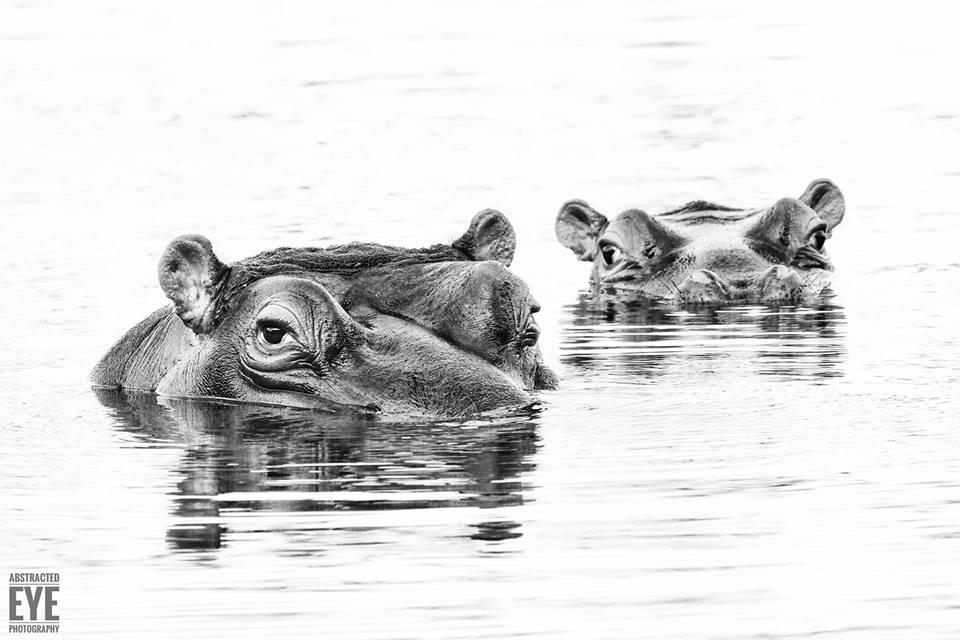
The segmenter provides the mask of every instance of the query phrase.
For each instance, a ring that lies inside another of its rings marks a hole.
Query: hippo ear
[[[229,270],[213,253],[210,241],[202,235],[185,235],[177,238],[170,243],[161,257],[158,267],[158,277],[160,285],[167,297],[174,303],[176,312],[186,326],[199,335],[212,329],[216,301]]]
[[[597,251],[597,240],[606,227],[608,222],[606,217],[595,210],[582,200],[573,200],[564,204],[559,211],[555,224],[555,233],[561,244],[573,251],[580,261],[591,261],[595,258]]]
[[[802,202],[816,211],[826,224],[828,233],[842,221],[845,211],[845,200],[839,188],[830,180],[819,179],[812,181],[800,198]]]
[[[516,236],[512,225],[504,214],[492,209],[486,209],[476,214],[473,218],[467,231],[458,239],[452,243],[453,247],[461,251],[473,260],[478,261],[492,260],[508,266],[512,263],[516,246]]]

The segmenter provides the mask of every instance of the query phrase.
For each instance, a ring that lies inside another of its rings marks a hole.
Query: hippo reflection
[[[532,315],[540,309],[524,282],[507,270],[515,250],[515,236],[509,221],[499,212],[487,210],[475,215],[466,233],[452,244],[412,250],[369,243],[355,243],[327,248],[274,249],[226,266],[214,254],[210,241],[201,236],[183,236],[172,241],[161,258],[158,270],[160,285],[174,305],[156,311],[121,337],[96,367],[91,377],[95,385],[153,391],[164,397],[212,397],[309,408],[353,408],[378,412],[424,415],[461,415],[528,404],[533,390],[555,387],[556,376],[544,365],[537,341],[540,332]]]
[[[429,508],[470,507],[483,509],[460,518],[461,527],[450,525],[465,538],[497,540],[520,536],[516,522],[492,519],[488,508],[520,506],[526,489],[519,476],[533,470],[532,456],[538,445],[536,408],[466,423],[411,422],[396,423],[343,412],[328,414],[294,408],[261,406],[192,399],[159,398],[153,394],[111,389],[96,389],[96,395],[119,427],[146,446],[182,447],[169,470],[177,485],[171,492],[175,520],[167,531],[168,544],[179,549],[215,549],[276,530],[289,538],[282,552],[322,555],[325,548],[340,543],[383,542],[391,519],[380,516],[364,519],[364,513]],[[272,512],[289,516],[281,521],[249,517]],[[290,517],[308,512],[318,517],[307,520]],[[344,518],[350,512],[357,518]]]
[[[784,380],[797,379],[822,380],[842,376],[847,352],[845,341],[846,315],[841,306],[824,302],[809,306],[778,305],[774,306],[744,305],[719,307],[707,306],[685,309],[629,294],[601,294],[583,293],[576,303],[565,307],[566,320],[561,333],[561,362],[593,379],[603,372],[614,377],[625,376],[632,382],[645,379],[652,381],[679,376],[678,384],[697,388],[706,382],[691,383],[691,379],[725,378],[733,380],[747,372]]]
[[[833,268],[824,246],[844,216],[845,204],[840,190],[830,180],[815,180],[799,198],[784,198],[764,209],[736,209],[698,200],[654,217],[636,208],[626,211],[611,221],[579,199],[564,204],[556,219],[556,234],[561,243],[572,250],[580,260],[593,262],[593,280],[601,285],[633,290],[651,298],[689,303],[737,301],[797,301],[820,295],[829,284],[829,273]]]

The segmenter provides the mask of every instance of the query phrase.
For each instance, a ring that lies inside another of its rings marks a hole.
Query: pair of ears
[[[564,204],[558,214],[555,225],[556,235],[561,244],[570,249],[581,261],[593,261],[597,255],[599,239],[609,224],[608,218],[582,200],[573,200]],[[797,200],[814,211],[826,226],[826,238],[830,237],[832,230],[842,221],[845,211],[845,200],[839,188],[830,180],[820,179],[812,181]],[[633,217],[646,228],[646,233],[654,243],[677,241],[676,235],[655,218],[641,211],[633,209],[623,214]],[[796,224],[796,216],[790,215],[780,219],[767,215],[757,225],[787,226]],[[783,199],[773,206],[774,211],[783,203],[787,203],[793,199]],[[782,229],[770,231],[778,234]]]
[[[173,240],[163,252],[158,267],[158,279],[163,292],[174,304],[176,312],[186,326],[198,335],[206,333],[213,328],[217,303],[231,270],[214,253],[210,240],[201,235],[184,235]],[[508,266],[512,263],[516,247],[516,235],[507,217],[499,211],[487,209],[474,216],[467,231],[450,245],[463,254],[466,259],[476,261],[492,260]]]

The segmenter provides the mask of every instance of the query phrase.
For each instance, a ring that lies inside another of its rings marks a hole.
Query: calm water
[[[912,1],[897,9],[813,2],[786,9],[764,2],[404,2],[323,3],[26,1],[0,3],[0,288],[6,320],[0,336],[0,569],[60,571],[62,633],[69,637],[262,637],[299,631],[330,638],[520,637],[731,638],[955,638],[960,636],[960,219],[956,212],[960,173],[960,56],[953,19],[938,5]],[[226,261],[279,245],[316,245],[358,239],[417,245],[452,239],[485,206],[503,209],[517,226],[520,246],[514,267],[539,297],[545,354],[565,379],[535,410],[503,419],[405,424],[91,391],[84,380],[89,368],[120,333],[164,302],[154,274],[159,252],[176,234],[204,233]],[[553,239],[553,217],[563,200],[580,196],[608,215],[633,205],[656,212],[698,197],[749,207],[798,193],[816,177],[831,177],[847,194],[847,217],[828,245],[838,268],[834,296],[815,308],[747,307],[691,312],[587,295],[587,271]]]

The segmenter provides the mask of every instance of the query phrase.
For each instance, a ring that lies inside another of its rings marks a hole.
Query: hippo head
[[[358,243],[321,249],[276,249],[225,266],[204,236],[182,236],[169,243],[158,267],[160,285],[174,306],[133,328],[94,370],[94,382],[101,385],[151,388],[163,396],[217,398],[311,408],[351,407],[396,414],[461,415],[530,403],[532,390],[555,387],[556,376],[543,364],[538,344],[539,330],[533,316],[540,308],[523,281],[509,271],[515,243],[512,226],[501,213],[488,210],[476,215],[468,232],[453,244],[413,249]]]
[[[634,208],[610,221],[581,200],[570,201],[561,208],[556,221],[556,234],[561,243],[573,251],[580,260],[593,262],[593,279],[602,286],[634,290],[648,297],[690,303],[737,301],[797,301],[818,295],[829,285],[829,273],[833,268],[824,246],[844,216],[845,204],[840,190],[830,180],[815,180],[799,198],[784,198],[764,209],[736,209],[698,200],[672,211],[653,216]]]

